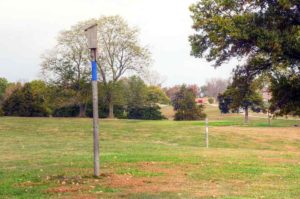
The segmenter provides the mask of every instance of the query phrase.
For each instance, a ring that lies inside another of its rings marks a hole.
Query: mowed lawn
[[[248,126],[243,124],[243,118],[237,115],[225,116],[220,115],[213,118],[210,122],[210,146],[207,150],[204,146],[204,122],[144,121],[112,120],[100,120],[101,167],[101,178],[93,178],[92,119],[42,118],[20,118],[6,117],[0,118],[0,198],[172,198],[300,198],[300,128],[293,125],[299,125],[300,121],[286,120],[273,120],[272,127],[268,127],[266,119],[253,118]]]

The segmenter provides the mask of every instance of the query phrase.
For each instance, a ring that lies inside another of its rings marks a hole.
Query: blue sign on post
[[[97,65],[96,61],[92,61],[92,81],[97,81]]]

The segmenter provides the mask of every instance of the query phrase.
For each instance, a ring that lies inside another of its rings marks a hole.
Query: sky
[[[190,17],[189,6],[198,0],[25,0],[0,0],[0,77],[4,77],[11,81],[29,81],[40,78],[40,71],[41,55],[48,49],[52,49],[55,45],[57,36],[60,31],[68,29],[77,22],[106,15],[120,15],[127,21],[130,26],[137,26],[140,30],[140,42],[144,45],[148,45],[154,61],[151,67],[165,78],[164,86],[171,86],[177,84],[194,84],[203,85],[209,78],[228,78],[232,70],[236,63],[232,62],[215,69],[212,65],[204,60],[190,56],[191,47],[188,41],[188,36],[194,33],[191,27],[193,22]]]

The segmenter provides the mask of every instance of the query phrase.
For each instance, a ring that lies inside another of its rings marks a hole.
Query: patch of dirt
[[[51,188],[46,191],[46,192],[51,193],[64,193],[69,192],[67,193],[72,192],[80,192],[84,191],[89,190],[88,187],[82,186],[77,186],[71,185],[73,186],[62,186],[54,188]]]
[[[237,195],[241,193],[246,184],[244,181],[232,181],[220,182],[213,180],[201,180],[196,181],[189,177],[189,173],[201,169],[198,165],[192,165],[188,164],[182,165],[173,165],[168,163],[156,162],[143,162],[139,163],[127,163],[122,164],[122,167],[135,168],[141,171],[145,172],[158,173],[163,175],[147,177],[139,177],[128,174],[116,174],[115,172],[111,172],[102,173],[98,179],[87,178],[83,178],[86,182],[83,183],[76,186],[69,183],[60,185],[59,187],[49,189],[48,192],[60,194],[68,192],[72,198],[92,198],[106,196],[102,198],[107,198],[108,196],[121,197],[125,197],[138,193],[148,193],[153,194],[167,192],[176,193],[180,196],[186,194],[197,197],[218,197],[230,193]],[[91,193],[97,185],[104,188],[119,190],[119,191],[111,193],[109,192]],[[70,178],[62,177],[58,177],[60,184]],[[239,190],[235,188],[239,186]],[[53,179],[57,181],[57,178]]]
[[[141,163],[135,163],[135,167],[142,171],[156,173],[163,173],[163,176],[145,177],[136,177],[129,175],[124,175],[112,174],[102,179],[100,183],[105,186],[119,189],[123,189],[122,194],[141,193],[157,193],[166,192],[187,193],[198,196],[221,196],[222,192],[216,183],[212,181],[194,181],[188,177],[188,172],[195,168],[195,166],[189,165],[184,165],[184,167],[175,166],[162,163],[150,162],[145,162]],[[132,164],[128,164],[128,167],[132,167]]]

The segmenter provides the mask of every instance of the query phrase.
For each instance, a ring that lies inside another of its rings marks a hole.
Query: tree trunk
[[[80,108],[79,117],[86,117],[86,104],[80,104],[79,107]]]
[[[114,118],[114,106],[112,102],[109,102],[109,113],[108,118]]]
[[[245,107],[245,121],[244,121],[247,125],[249,121],[249,118],[248,107]]]

